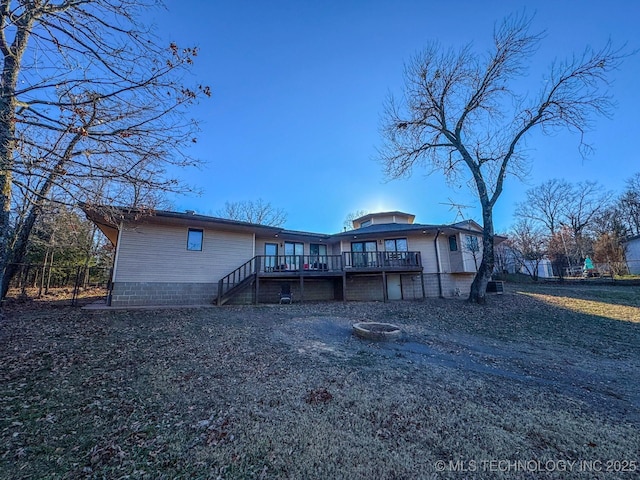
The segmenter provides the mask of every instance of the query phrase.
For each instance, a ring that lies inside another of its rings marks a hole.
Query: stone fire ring
[[[397,326],[389,323],[367,322],[360,322],[353,325],[353,330],[354,334],[362,338],[372,340],[390,340],[399,337],[401,333],[401,329]]]

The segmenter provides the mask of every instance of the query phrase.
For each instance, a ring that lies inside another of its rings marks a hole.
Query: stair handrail
[[[255,274],[260,268],[260,256],[255,256],[218,281],[218,294],[217,299],[220,300],[224,294],[242,282],[247,278]]]

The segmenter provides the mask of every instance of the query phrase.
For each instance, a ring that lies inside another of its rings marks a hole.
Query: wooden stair
[[[221,279],[218,283],[218,291],[217,295],[214,299],[214,303],[220,306],[225,304],[234,296],[247,287],[255,282],[257,269],[257,264],[259,260],[258,255],[239,267],[232,272]]]
[[[214,300],[214,303],[221,306],[228,302],[232,298],[236,295],[240,293],[244,290],[249,286],[255,283],[256,276],[257,275],[253,274],[243,279],[240,283],[233,286],[224,292],[221,296],[217,296]]]

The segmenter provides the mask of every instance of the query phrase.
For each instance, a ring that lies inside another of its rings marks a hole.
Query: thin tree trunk
[[[46,269],[48,261],[49,256],[49,252],[48,247],[45,254],[45,257],[42,268],[41,277],[41,281],[38,294],[39,299],[42,295],[43,290],[45,281],[46,273]]]
[[[50,264],[48,272],[47,284],[45,290],[45,295],[48,295],[50,287],[52,272],[53,267],[54,263],[54,252],[52,249],[50,259]]]

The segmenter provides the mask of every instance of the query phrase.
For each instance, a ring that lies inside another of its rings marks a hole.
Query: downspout
[[[438,228],[436,235],[434,239],[434,245],[436,258],[437,274],[438,284],[439,298],[443,298],[441,274],[440,256],[437,242],[441,232]]]

